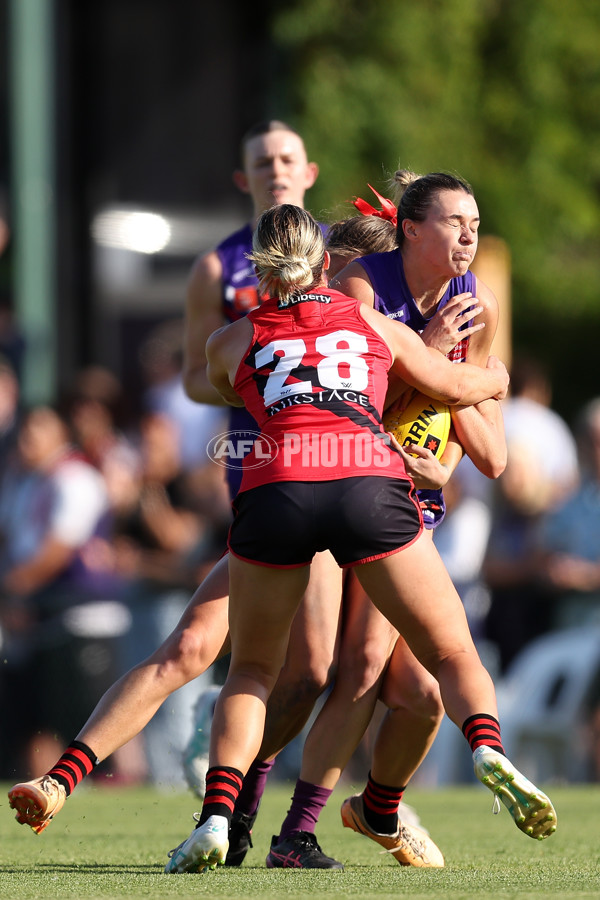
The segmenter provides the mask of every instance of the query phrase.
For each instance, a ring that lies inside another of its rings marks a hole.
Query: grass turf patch
[[[11,900],[30,898],[178,898],[184,900],[206,896],[217,898],[336,898],[359,897],[363,900],[386,900],[406,895],[415,900],[442,896],[451,900],[495,898],[583,898],[600,896],[600,870],[598,864],[598,822],[600,818],[600,786],[557,787],[549,791],[558,813],[558,832],[549,839],[538,843],[519,832],[504,807],[498,816],[491,815],[492,795],[480,786],[408,791],[408,798],[446,857],[446,867],[438,871],[401,867],[375,843],[342,827],[338,808],[350,789],[336,791],[320,819],[317,838],[326,853],[345,863],[345,872],[268,870],[264,862],[273,832],[278,831],[289,804],[292,785],[273,785],[267,789],[253,833],[254,846],[241,868],[224,868],[201,875],[163,875],[167,852],[189,834],[194,824],[190,814],[201,805],[188,793],[162,793],[150,788],[119,788],[88,782],[73,795],[48,829],[39,836],[15,822],[5,795],[9,785],[0,786],[0,865],[2,896]]]

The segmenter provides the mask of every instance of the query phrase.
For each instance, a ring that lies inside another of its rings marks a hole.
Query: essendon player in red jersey
[[[277,480],[242,484],[229,537],[231,666],[215,710],[205,797],[198,827],[172,854],[167,872],[202,871],[225,861],[229,823],[245,772],[260,748],[267,701],[285,657],[289,629],[308,579],[310,561],[317,550],[330,549],[340,566],[351,566],[373,602],[401,633],[418,659],[439,681],[447,714],[463,732],[474,754],[475,774],[503,800],[521,831],[540,839],[554,833],[557,818],[549,799],[512,766],[503,753],[494,688],[471,639],[462,604],[431,541],[423,537],[422,519],[401,456],[389,448],[389,467],[376,467],[373,462],[355,475],[356,458],[307,482],[305,464],[281,479],[281,462],[276,465]],[[213,334],[207,346],[210,380],[228,403],[250,407],[263,433],[273,438],[282,454],[286,435],[311,433],[320,412],[327,427],[339,423],[339,432],[318,427],[318,434],[338,435],[338,460],[347,434],[369,433],[370,446],[386,439],[381,425],[377,426],[384,399],[379,393],[379,369],[384,366],[420,390],[449,404],[468,404],[505,396],[509,380],[504,365],[491,357],[485,369],[466,363],[456,367],[405,326],[327,289],[322,274],[327,261],[321,231],[310,215],[297,207],[282,204],[262,214],[254,234],[252,260],[258,269],[260,286],[272,297],[255,313]],[[262,326],[281,313],[281,328],[275,341]],[[282,404],[284,397],[299,396],[298,404]],[[337,399],[343,390],[353,392],[353,398]],[[356,397],[365,394],[366,407]]]

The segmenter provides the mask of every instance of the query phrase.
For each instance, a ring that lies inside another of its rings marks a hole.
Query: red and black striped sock
[[[375,782],[369,772],[367,784],[363,793],[363,803],[365,819],[368,825],[376,832],[380,834],[395,834],[398,827],[398,817],[397,813],[399,805],[406,787],[395,787],[383,785]]]
[[[215,815],[225,816],[230,824],[235,803],[241,789],[243,780],[243,773],[235,768],[226,766],[220,767],[216,766],[209,768],[206,777],[206,786],[203,806],[198,825],[202,825],[210,816]]]
[[[497,719],[488,714],[477,714],[471,716],[464,721],[462,728],[462,732],[469,743],[470,747],[473,752],[480,746],[485,745],[505,755],[500,732],[500,725]]]
[[[73,740],[52,769],[47,774],[63,785],[67,796],[71,794],[75,787],[98,765],[100,761],[93,752],[84,742]]]

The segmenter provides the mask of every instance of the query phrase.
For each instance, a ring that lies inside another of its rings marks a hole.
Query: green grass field
[[[254,831],[254,846],[242,867],[206,873],[169,876],[162,874],[168,851],[188,835],[193,825],[191,814],[199,805],[189,793],[160,793],[150,788],[101,787],[91,783],[79,789],[48,829],[40,836],[17,824],[5,798],[8,785],[0,786],[0,894],[7,900],[26,898],[176,898],[186,900],[205,896],[219,898],[350,898],[386,900],[404,895],[414,900],[425,898],[486,898],[600,898],[600,786],[559,787],[550,791],[558,813],[559,827],[556,835],[540,843],[520,834],[504,807],[498,816],[492,816],[492,795],[481,786],[410,791],[407,800],[414,805],[447,858],[445,870],[404,869],[374,843],[340,826],[339,805],[351,789],[336,792],[322,815],[317,835],[325,852],[345,862],[345,872],[269,870],[263,865],[272,832],[277,829],[289,805],[291,786],[275,786],[268,788]]]

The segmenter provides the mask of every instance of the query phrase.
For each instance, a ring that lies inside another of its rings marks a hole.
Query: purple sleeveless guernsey
[[[374,308],[390,318],[399,320],[418,333],[422,333],[430,320],[422,315],[417,306],[406,281],[401,251],[395,250],[388,252],[370,255],[356,260],[367,272],[374,291]],[[442,490],[418,490],[417,494],[421,505],[425,527],[434,528],[440,525],[445,515],[445,504]],[[442,309],[451,298],[459,294],[469,292],[476,296],[476,278],[469,269],[464,276],[452,278],[436,309]],[[453,362],[465,362],[468,341],[466,337],[447,356]]]

